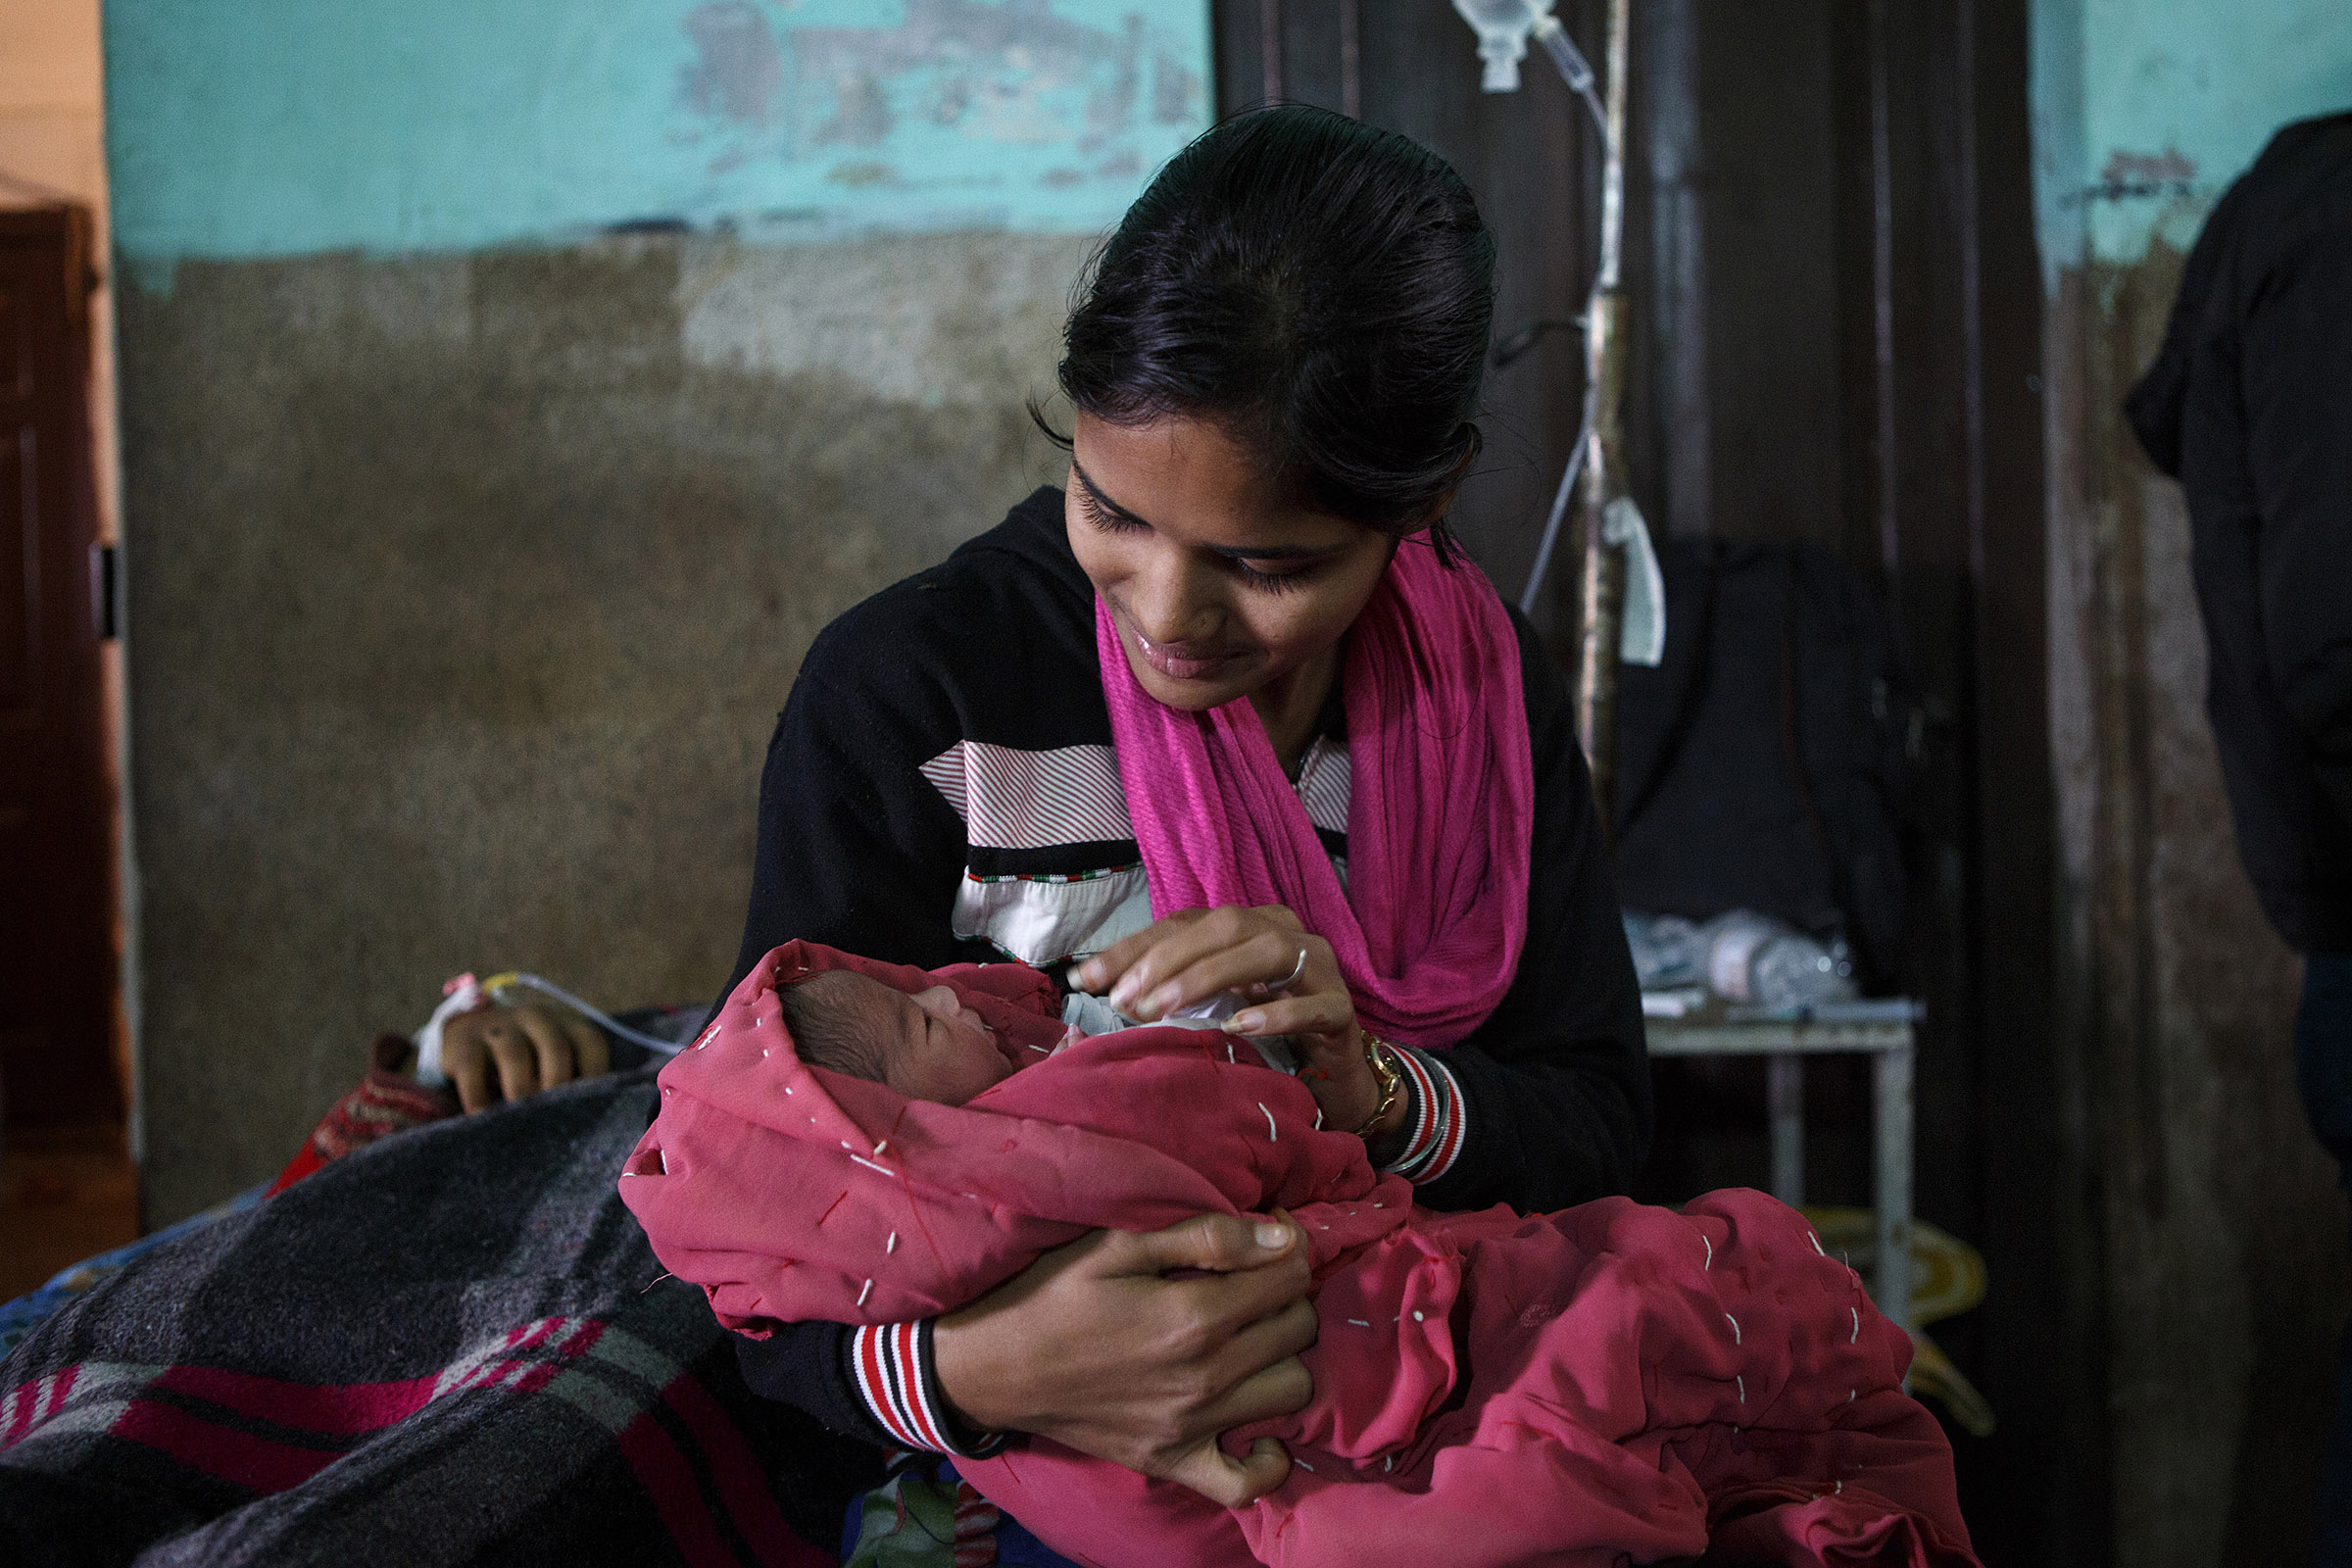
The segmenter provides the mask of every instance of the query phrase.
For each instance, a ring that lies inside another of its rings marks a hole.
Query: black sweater
[[[2267,913],[2291,945],[2308,952],[2352,953],[2352,113],[2287,125],[2215,208],[2188,260],[2162,352],[2126,404],[2132,424],[2156,466],[2182,481],[2190,512],[2192,571],[2210,648],[2208,705],[2242,858]]]
[[[1140,858],[1117,787],[1095,641],[1093,592],[1066,544],[1061,491],[1045,487],[941,564],[869,598],[827,627],[807,655],[772,742],[763,777],[752,899],[732,986],[768,951],[794,937],[921,967],[1012,956],[1043,964],[1102,944],[1064,945],[1068,932],[1141,883]],[[1560,678],[1532,627],[1516,615],[1534,760],[1535,802],[1528,941],[1514,983],[1488,1021],[1443,1056],[1466,1103],[1467,1140],[1446,1173],[1418,1189],[1419,1202],[1457,1211],[1500,1201],[1541,1212],[1627,1190],[1647,1149],[1652,1113],[1639,995],[1586,770]],[[808,1410],[836,1429],[888,1441],[858,1392],[848,1329],[808,1322],[743,1345],[745,1375],[755,1390]],[[1341,748],[1339,808],[1315,809],[1311,778],[1300,782],[1328,848],[1345,855],[1345,751]],[[986,775],[996,778],[996,807],[980,804]]]

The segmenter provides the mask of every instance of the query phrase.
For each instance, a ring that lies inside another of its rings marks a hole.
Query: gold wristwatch
[[[1364,1123],[1355,1130],[1355,1136],[1368,1139],[1404,1095],[1405,1083],[1403,1073],[1395,1060],[1392,1044],[1366,1031],[1364,1035],[1365,1059],[1380,1089],[1380,1098],[1376,1107]]]

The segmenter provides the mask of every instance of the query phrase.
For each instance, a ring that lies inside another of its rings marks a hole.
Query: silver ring
[[[1282,990],[1296,983],[1302,975],[1308,953],[1307,947],[1301,946],[1298,952],[1298,960],[1290,974],[1281,980],[1272,983],[1270,990]]]

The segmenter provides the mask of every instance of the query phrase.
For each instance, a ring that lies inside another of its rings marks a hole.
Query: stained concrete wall
[[[2345,1205],[2293,1096],[2290,1033],[2301,965],[2263,919],[2238,860],[2203,703],[2206,650],[2189,580],[2187,515],[2180,488],[2153,472],[2121,421],[2119,402],[2158,347],[2185,250],[2217,198],[2281,122],[2352,106],[2352,14],[2334,0],[2263,0],[2219,9],[2188,0],[2040,0],[2035,9],[2036,200],[2047,288],[2045,391],[2050,514],[2051,704],[2060,847],[2062,1076],[2069,1087],[2073,1337],[2103,1408],[2108,1494],[2082,1500],[2106,1516],[2115,1563],[2165,1566],[2303,1560],[2338,1334],[2352,1300]]]
[[[707,997],[726,975],[748,891],[757,774],[772,720],[815,630],[855,600],[933,561],[1054,471],[1020,403],[1048,377],[1066,290],[1089,240],[963,234],[766,251],[672,235],[477,256],[182,264],[170,298],[123,291],[135,785],[141,872],[148,1202],[162,1221],[267,1175],[358,1071],[371,1031],[419,1023],[444,975],[487,965],[544,972],[610,1004]]]
[[[758,771],[774,717],[814,631],[857,599],[937,559],[1056,469],[1022,402],[1050,385],[1067,295],[1089,249],[1162,158],[1206,122],[1205,6],[1125,7],[1100,0],[603,1],[401,7],[271,0],[114,0],[107,11],[121,293],[133,804],[149,1221],[167,1221],[271,1173],[357,1073],[373,1030],[415,1027],[455,971],[528,967],[609,1004],[706,998],[728,972],[748,889]]]

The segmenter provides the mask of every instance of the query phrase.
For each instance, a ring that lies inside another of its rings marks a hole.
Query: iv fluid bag
[[[1552,0],[1453,0],[1454,8],[1479,34],[1478,52],[1485,66],[1483,88],[1489,92],[1512,92],[1519,87],[1519,62],[1525,58],[1530,33],[1558,25],[1550,16]]]

